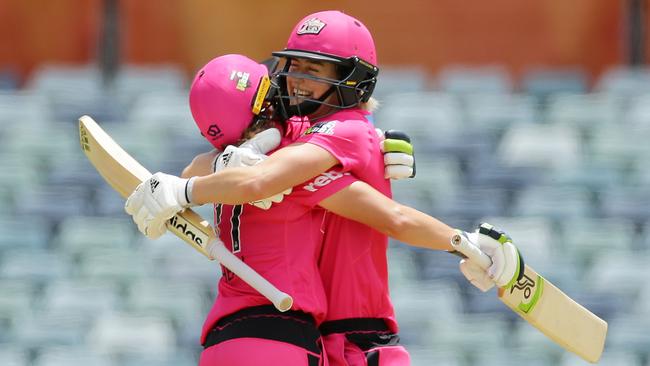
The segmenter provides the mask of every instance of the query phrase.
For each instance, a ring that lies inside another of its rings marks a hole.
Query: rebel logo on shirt
[[[330,121],[326,122],[320,122],[315,124],[307,129],[304,133],[306,135],[316,133],[333,135],[336,124],[337,121]]]
[[[316,35],[320,33],[322,29],[326,26],[326,23],[315,17],[309,19],[302,23],[298,30],[297,30],[296,34],[300,35],[309,34],[314,34]]]
[[[323,187],[338,179],[339,179],[346,175],[350,175],[350,172],[342,172],[335,170],[331,170],[326,172],[325,172],[315,178],[309,183],[303,186],[303,190],[304,189],[310,192],[316,192],[318,189]]]

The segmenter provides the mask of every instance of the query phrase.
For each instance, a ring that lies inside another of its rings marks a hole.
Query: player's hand
[[[475,233],[462,233],[469,243],[476,246],[489,257],[492,263],[487,269],[483,269],[476,263],[469,259],[462,259],[460,265],[460,269],[464,276],[475,286],[485,292],[495,285],[502,287],[509,288],[518,280],[523,276],[524,268],[524,261],[517,248],[506,234],[496,229],[490,224],[483,223]]]
[[[215,159],[213,166],[215,172],[231,167],[240,167],[253,166],[260,163],[267,158],[266,154],[278,147],[281,139],[279,130],[273,128],[262,131],[238,147],[230,145]],[[261,200],[250,202],[250,204],[263,209],[267,209],[271,207],[273,203],[278,203],[282,201],[285,195],[290,194],[293,189],[289,188],[283,192]]]
[[[191,188],[194,178],[186,179],[158,172],[145,181],[140,184],[136,189],[128,198],[125,204],[125,211],[131,216],[141,232],[149,238],[156,239],[165,233],[165,222],[179,212],[191,205]]]
[[[396,130],[390,130],[383,132],[379,129],[375,129],[380,139],[380,149],[384,154],[385,174],[385,178],[390,179],[399,179],[415,177],[415,164],[412,144],[410,142],[410,137],[404,132]]]

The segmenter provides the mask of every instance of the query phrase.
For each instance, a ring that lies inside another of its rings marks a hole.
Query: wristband
[[[193,187],[196,177],[197,176],[189,178],[186,182],[185,189],[185,198],[187,202],[186,205],[191,205],[193,204],[192,197],[192,193]]]

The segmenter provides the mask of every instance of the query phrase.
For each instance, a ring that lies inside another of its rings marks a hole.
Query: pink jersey
[[[388,240],[386,236],[363,224],[328,213],[324,225],[323,251],[319,261],[319,266],[328,301],[327,321],[354,318],[383,318],[391,330],[396,333],[398,329],[389,295],[387,261],[386,255]],[[351,172],[354,177],[369,184],[386,196],[391,197],[390,182],[384,178],[384,168],[383,155],[379,149],[379,141],[373,125],[367,121],[367,112],[358,109],[339,111],[328,117],[326,121],[315,123],[298,141],[318,145],[333,154],[341,163],[342,172]]]
[[[327,304],[317,264],[321,248],[323,235],[321,226],[324,218],[324,210],[314,206],[320,201],[349,184],[353,179],[349,173],[345,174],[337,168],[323,174],[308,181],[296,187],[315,187],[319,189],[296,189],[279,204],[273,204],[269,210],[263,210],[249,204],[239,205],[215,205],[215,224],[219,229],[221,239],[228,248],[241,259],[282,291],[292,295],[294,302],[292,309],[299,310],[313,315],[317,324],[324,320]],[[232,273],[222,267],[223,275],[218,284],[218,295],[208,315],[203,327],[201,342],[203,343],[207,334],[222,317],[248,307],[270,304],[268,300]],[[289,124],[280,147],[291,143],[310,125],[306,123]],[[325,179],[329,180],[328,184],[323,184]]]

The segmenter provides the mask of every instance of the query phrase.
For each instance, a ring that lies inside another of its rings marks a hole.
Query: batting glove
[[[390,130],[383,132],[379,129],[375,129],[380,139],[380,149],[384,154],[385,174],[385,178],[390,179],[398,179],[411,178],[415,177],[415,164],[413,152],[413,147],[410,141],[410,137],[404,132],[396,130]]]
[[[213,166],[215,172],[231,167],[240,167],[253,166],[258,164],[267,158],[266,154],[279,146],[281,140],[281,136],[278,129],[272,128],[263,131],[257,134],[251,139],[247,141],[238,147],[230,145],[215,159]],[[250,204],[262,209],[269,209],[273,203],[278,203],[283,201],[284,196],[291,193],[292,189],[290,188],[271,197],[256,201],[250,202]]]
[[[191,206],[191,191],[194,178],[186,179],[158,172],[145,181],[140,184],[136,189],[128,198],[125,204],[125,210],[132,218],[137,225],[140,232],[149,238],[156,239],[165,233],[165,222],[181,210]]]
[[[482,291],[487,291],[495,285],[500,287],[509,288],[518,280],[522,278],[524,270],[524,261],[517,248],[509,237],[504,233],[495,229],[492,225],[483,223],[476,232],[472,233],[460,232],[470,244],[474,245],[489,257],[492,263],[486,270],[482,268],[471,260],[466,258],[461,260],[460,265],[460,269],[463,274],[471,283]]]

